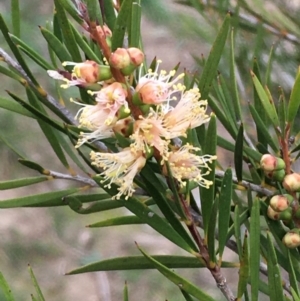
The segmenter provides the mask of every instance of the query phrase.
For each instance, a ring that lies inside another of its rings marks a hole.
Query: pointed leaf
[[[14,35],[20,37],[21,28],[20,23],[21,18],[20,15],[20,9],[19,0],[11,0],[11,14],[13,30]]]
[[[219,209],[218,226],[219,238],[218,236],[219,244],[219,255],[221,261],[223,253],[223,252],[225,248],[226,240],[229,227],[230,214],[231,210],[230,205],[231,207],[232,189],[232,171],[231,169],[227,169],[225,173],[222,181],[220,194],[219,201]]]
[[[244,295],[248,282],[250,269],[249,271],[249,260],[248,241],[248,236],[247,232],[245,232],[244,239],[242,254],[240,265],[239,275],[238,288],[237,296],[237,300],[241,300],[242,296]]]
[[[164,265],[159,262],[149,255],[144,252],[140,247],[138,247],[142,254],[152,263],[154,267],[168,279],[183,290],[200,300],[211,301],[215,301],[214,299],[201,290],[200,291],[199,287],[193,284],[184,278],[180,276]]]
[[[104,12],[103,17],[105,18],[105,22],[111,30],[115,27],[114,26],[116,19],[115,8],[114,10],[113,1],[111,0],[104,0]]]
[[[258,132],[259,131],[261,136],[264,140],[264,145],[267,144],[269,144],[276,154],[277,152],[278,154],[278,146],[277,146],[275,141],[278,141],[274,139],[273,139],[270,134],[269,131],[261,118],[255,108],[252,104],[249,104],[249,108],[254,121],[256,125],[257,131]]]
[[[255,198],[251,209],[250,224],[250,266],[251,274],[250,272],[251,290],[251,301],[258,301],[258,285],[260,261],[260,235],[261,231],[260,220],[260,199]]]
[[[114,26],[112,38],[112,43],[111,50],[114,51],[119,47],[122,47],[124,39],[127,26],[128,26],[128,22],[130,17],[132,4],[133,0],[127,0],[122,2],[121,8]]]
[[[267,235],[268,247],[268,277],[269,287],[270,297],[270,301],[284,301],[284,297],[281,279],[281,275],[279,267],[277,260],[277,258],[272,240],[270,233],[268,231]]]
[[[210,262],[211,266],[215,266],[214,265],[216,262],[215,240],[215,235],[217,219],[218,214],[219,196],[217,195],[212,208],[211,217],[209,221],[207,235],[207,244]]]
[[[7,110],[23,115],[27,117],[33,118],[37,118],[34,115],[27,110],[21,105],[18,103],[11,101],[13,100],[7,99],[0,97],[0,107]]]
[[[49,46],[49,47],[56,55],[61,62],[70,61],[72,61],[72,58],[68,51],[66,47],[52,32],[47,29],[43,27],[39,27],[43,36],[46,40]]]
[[[98,24],[103,25],[102,15],[100,10],[99,1],[97,0],[88,0],[87,3],[87,8],[90,22],[93,22]]]
[[[92,263],[68,272],[67,275],[71,275],[90,272],[106,271],[121,270],[134,270],[139,269],[143,270],[148,269],[155,269],[152,263],[143,256],[129,256],[127,257],[118,257],[110,259],[106,259],[101,261]],[[206,268],[206,265],[198,259],[194,257],[183,256],[159,255],[152,255],[153,258],[169,268]],[[237,267],[240,263],[223,262],[222,267]]]
[[[239,182],[242,181],[243,165],[243,150],[244,134],[243,125],[241,122],[236,140],[234,155],[235,170],[237,178]]]
[[[0,271],[0,287],[4,294],[6,299],[5,301],[15,301],[14,297],[13,296],[12,292],[9,286],[2,273]]]
[[[123,291],[123,301],[129,301],[128,288],[126,281],[125,284]]]
[[[140,46],[140,40],[141,12],[141,5],[139,0],[137,4],[137,2],[133,2],[132,7],[132,9],[130,21],[130,26],[128,34],[129,42],[129,47],[135,47],[139,48]]]
[[[7,26],[1,14],[0,15],[0,29],[8,45],[13,53],[19,64],[20,64],[24,71],[31,80],[36,86],[40,86],[39,85],[28,66],[27,65],[21,54],[19,50],[16,46],[12,41],[9,35],[9,31]]]
[[[49,201],[54,200],[60,199],[70,194],[72,194],[80,191],[83,188],[73,188],[64,190],[57,191],[44,193],[40,194],[36,194],[23,197],[9,199],[0,201],[0,208],[6,209],[7,208],[12,208],[29,206],[41,204]]]
[[[59,0],[54,0],[57,16],[64,39],[64,43],[65,45],[72,57],[72,61],[76,62],[80,62],[82,61],[80,53],[71,28],[67,17],[64,9],[59,2]]]
[[[35,276],[32,269],[30,265],[28,265],[28,267],[31,278],[32,281],[36,291],[38,297],[37,298],[38,301],[45,301],[45,299],[40,288]]]
[[[46,60],[40,55],[31,47],[26,43],[20,39],[18,37],[11,34],[10,35],[11,40],[15,43],[15,45],[25,53],[34,61],[40,66],[46,70],[51,70],[55,68],[50,64],[49,64],[47,60]]]
[[[272,98],[271,100],[261,84],[255,74],[251,71],[251,74],[254,85],[260,100],[265,110],[265,112],[273,124],[273,125],[276,130],[279,126],[279,121]]]
[[[287,121],[292,124],[294,121],[298,112],[300,104],[300,68],[299,66],[297,73],[293,88],[291,93],[288,105],[287,114]]]
[[[213,45],[208,58],[205,64],[199,83],[198,87],[201,93],[203,99],[207,99],[212,81],[216,77],[217,73],[217,69],[226,41],[228,33],[230,26],[230,14],[227,14],[220,30]]]
[[[19,179],[7,181],[0,181],[0,190],[12,189],[15,188],[27,186],[42,182],[53,179],[51,178],[53,177],[44,176],[41,176],[37,177],[32,177]]]
[[[121,216],[123,217],[119,217],[110,219],[108,219],[86,226],[90,228],[102,227],[106,227],[124,225],[142,224],[145,222],[143,222],[136,216]]]
[[[296,276],[295,271],[292,260],[291,253],[289,249],[287,249],[287,253],[289,269],[289,278],[292,290],[293,288],[294,290],[294,291],[298,297],[298,298],[300,297],[300,293],[298,283]]]
[[[230,42],[230,77],[232,96],[232,100],[235,111],[236,119],[241,121],[242,120],[242,116],[239,98],[237,86],[237,83],[235,71],[236,66],[235,65],[235,55],[234,48],[235,50],[234,39],[234,29],[231,29]]]

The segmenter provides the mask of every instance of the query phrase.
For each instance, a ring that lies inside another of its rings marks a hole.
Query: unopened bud
[[[283,244],[289,248],[295,248],[299,246],[300,246],[300,240],[299,229],[296,228],[296,229],[291,230],[285,234],[285,235],[282,240]]]
[[[283,194],[285,195],[276,195],[272,197],[270,201],[270,205],[274,211],[281,212],[287,209],[292,201],[293,201],[293,197],[292,196],[288,194]]]
[[[278,212],[274,210],[271,206],[268,206],[267,213],[268,217],[273,220],[279,220],[288,221],[292,219],[292,208],[289,207],[285,210],[281,212]]]
[[[143,63],[144,59],[144,54],[140,49],[133,47],[129,48],[128,47],[127,51],[130,57],[131,63],[132,64],[136,67],[140,66]]]
[[[130,115],[131,111],[130,110],[127,106],[122,105],[118,111],[117,115],[118,119],[118,120],[126,118]]]
[[[127,49],[123,48],[117,48],[111,55],[109,59],[109,64],[113,67],[117,69],[122,69],[130,65],[130,57],[127,51]]]
[[[284,178],[286,174],[284,169],[280,169],[282,170],[271,171],[269,172],[265,172],[265,175],[269,178],[275,181],[281,181],[279,182],[283,181]]]
[[[288,191],[295,192],[299,192],[300,190],[300,174],[296,173],[294,173],[286,175],[282,183],[284,188]]]
[[[130,75],[135,69],[143,63],[144,58],[144,54],[141,50],[137,48],[132,47],[127,49],[123,48],[117,48],[111,55],[109,59],[109,64],[113,67],[117,69],[121,70],[122,74],[126,75]]]
[[[264,154],[266,155],[263,155],[260,161],[260,165],[263,170],[268,172],[280,170],[285,168],[285,163],[282,159],[269,154]]]
[[[95,61],[87,60],[87,61],[80,63],[74,64],[73,73],[77,78],[79,78],[88,84],[92,84],[101,81],[109,79],[112,77],[109,66],[102,65],[98,65]],[[67,62],[66,62],[62,65],[67,65],[71,63]]]

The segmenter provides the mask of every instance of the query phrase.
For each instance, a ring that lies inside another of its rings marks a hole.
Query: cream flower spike
[[[213,182],[205,179],[204,177],[210,173],[210,169],[208,164],[217,159],[216,156],[207,155],[199,156],[191,153],[200,149],[192,146],[193,145],[186,144],[178,150],[174,152],[170,152],[167,160],[169,163],[172,174],[175,179],[177,179],[181,186],[185,186],[186,183],[185,180],[193,181],[197,183],[201,186],[207,188],[214,183]],[[207,171],[202,172],[204,168]]]
[[[133,182],[134,178],[145,165],[146,163],[146,158],[144,157],[142,152],[132,152],[130,148],[126,148],[118,153],[109,153],[91,152],[91,156],[92,164],[104,170],[100,175],[105,177],[102,183],[108,182],[104,186],[110,188],[112,183],[119,185],[118,191],[119,190],[118,194],[113,197],[113,199],[120,199],[121,195],[125,195],[125,199],[128,199],[135,191]]]

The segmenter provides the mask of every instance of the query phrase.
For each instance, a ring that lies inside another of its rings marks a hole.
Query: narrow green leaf
[[[0,73],[4,74],[4,75],[9,77],[17,81],[23,85],[27,84],[26,83],[26,80],[18,74],[13,70],[10,70],[6,68],[1,65],[0,66]]]
[[[214,299],[201,290],[200,290],[198,286],[196,286],[184,278],[180,276],[164,265],[149,255],[147,254],[138,246],[138,247],[141,252],[154,266],[154,267],[168,279],[176,285],[181,289],[200,300],[211,301],[215,301]]]
[[[233,223],[234,227],[234,231],[239,257],[241,262],[243,254],[241,239],[241,228],[240,230],[241,223],[239,213],[239,209],[238,205],[235,206],[234,215],[234,219]]]
[[[207,99],[209,94],[210,86],[213,80],[217,74],[217,69],[221,56],[223,53],[223,49],[225,45],[228,33],[230,26],[230,18],[231,20],[230,14],[227,14],[220,30],[213,45],[208,58],[206,62],[199,82],[198,87],[201,93],[203,99]]]
[[[209,106],[217,117],[218,119],[222,124],[231,136],[235,139],[236,137],[237,131],[233,128],[231,124],[228,120],[222,109],[216,100],[211,96],[208,97],[208,102]]]
[[[123,291],[123,301],[129,301],[128,289],[127,282],[125,282],[125,285]]]
[[[249,277],[249,271],[250,273],[249,266],[249,260],[248,241],[248,236],[247,232],[245,232],[243,246],[241,259],[240,263],[239,278],[238,284],[237,301],[241,300],[241,299],[244,294],[245,293]]]
[[[51,70],[55,68],[46,60],[40,55],[31,47],[29,45],[19,38],[11,34],[10,35],[10,36],[12,40],[15,44],[20,49],[25,53],[34,61],[40,66],[46,70]]]
[[[184,297],[186,301],[194,301],[194,298],[193,298],[187,293],[183,290],[181,288],[181,292]]]
[[[102,227],[106,227],[124,225],[141,224],[145,223],[141,221],[139,217],[135,216],[123,216],[121,217],[120,217],[109,219],[88,225],[87,227],[93,228]]]
[[[267,235],[268,247],[268,277],[269,287],[270,297],[270,301],[284,301],[284,297],[281,279],[281,275],[277,260],[277,259],[274,247],[270,233],[268,231]]]
[[[147,166],[142,169],[141,175],[144,181],[147,186],[148,192],[156,203],[161,211],[172,227],[176,231],[176,235],[180,236],[180,240],[184,240],[184,244],[190,245],[188,249],[198,250],[195,244],[190,237],[183,226],[175,215],[167,200],[162,192],[163,190],[165,193],[165,189],[157,178],[153,171]]]
[[[49,180],[53,179],[52,178],[47,176],[41,176],[37,177],[31,177],[13,180],[7,181],[0,181],[0,190],[12,189],[15,188],[27,186],[42,182]]]
[[[281,133],[281,137],[285,137],[286,124],[287,120],[287,104],[284,93],[282,87],[279,87],[280,97],[279,96],[278,111],[279,118]]]
[[[20,9],[19,0],[11,0],[11,15],[13,31],[14,35],[20,37],[21,30],[20,21],[21,20],[20,13]]]
[[[265,112],[273,124],[273,125],[276,130],[279,126],[279,121],[272,98],[271,100],[268,95],[259,81],[255,74],[251,71],[251,74],[254,85],[257,92],[260,100],[265,110]]]
[[[243,177],[242,172],[243,174],[243,152],[244,134],[244,130],[243,125],[241,122],[239,129],[236,141],[234,155],[235,170],[238,181],[242,181]]]
[[[270,147],[275,151],[273,152],[278,153],[278,147],[276,144],[277,139],[272,138],[267,127],[263,122],[263,121],[259,115],[255,108],[252,104],[249,104],[249,108],[254,121],[256,125],[257,131],[258,133],[258,131],[262,134],[260,134],[264,141],[264,143],[263,145],[267,144],[266,143],[270,145]]]
[[[8,139],[5,137],[0,135],[0,141],[1,141],[11,150],[18,156],[23,158],[26,156],[20,151],[19,147],[16,147],[10,140],[12,139]]]
[[[258,284],[259,277],[260,255],[260,235],[261,231],[260,220],[260,199],[255,198],[251,209],[250,222],[250,268],[251,274],[250,272],[251,288],[251,301],[258,301],[258,297],[259,283]]]
[[[37,300],[33,294],[31,294],[31,300],[34,301],[39,301],[38,298]]]
[[[31,80],[36,86],[40,86],[39,85],[37,81],[33,75],[31,71],[27,65],[21,54],[19,50],[16,46],[12,41],[9,35],[9,31],[7,26],[1,14],[0,15],[0,29],[7,43],[14,55],[16,59],[23,69],[24,71]]]
[[[207,235],[207,244],[210,262],[215,264],[216,262],[215,240],[215,235],[217,219],[218,214],[219,200],[219,196],[217,195],[212,208],[211,217],[209,221]]]
[[[289,270],[289,278],[291,287],[294,291],[298,297],[299,300],[300,294],[298,283],[296,276],[295,271],[292,260],[290,249],[287,249],[287,254]]]
[[[234,48],[235,50],[234,39],[234,30],[232,27],[231,31],[230,40],[230,79],[232,95],[232,102],[235,110],[236,119],[241,121],[242,120],[242,116],[239,98],[238,92],[237,85],[235,70],[235,55]]]
[[[143,256],[129,256],[127,257],[118,257],[110,259],[106,259],[101,261],[92,263],[68,272],[67,275],[77,274],[90,272],[107,271],[120,270],[155,269],[152,263]],[[169,268],[206,268],[206,265],[198,259],[194,257],[183,256],[163,255],[153,255],[152,257],[156,260]],[[237,267],[240,263],[223,262],[221,267]]]
[[[1,271],[0,272],[0,287],[2,290],[4,294],[6,299],[5,301],[15,301],[15,299],[14,298],[11,290]]]
[[[36,163],[25,159],[18,159],[18,162],[23,165],[31,169],[38,171],[40,173],[44,174],[46,170],[46,169],[43,168],[43,167]],[[20,156],[23,158],[24,158],[24,156]]]
[[[209,174],[205,176],[206,180],[211,181],[213,183],[208,189],[204,187],[200,187],[201,203],[201,207],[203,218],[203,222],[205,234],[207,234],[208,227],[209,221],[211,217],[211,213],[213,204],[213,201],[215,197],[215,188],[214,184],[215,176],[215,167],[216,161],[215,163],[215,159],[209,166],[211,170]],[[208,127],[206,135],[206,140],[205,149],[203,150],[204,154],[212,155],[216,155],[217,136],[216,132],[217,130],[216,119],[216,115],[212,114]]]
[[[227,169],[225,173],[222,181],[219,202],[219,209],[218,226],[219,238],[218,236],[219,244],[219,253],[220,261],[222,261],[222,258],[223,252],[225,248],[227,235],[229,227],[230,214],[231,210],[230,205],[231,207],[232,191],[232,171],[231,169]]]
[[[80,191],[83,188],[73,188],[71,189],[61,190],[59,191],[49,192],[41,194],[36,194],[23,197],[16,198],[0,201],[0,208],[6,209],[7,208],[12,208],[30,206],[44,203],[51,200],[62,198],[70,194],[72,194]]]
[[[271,47],[269,55],[268,63],[267,64],[267,68],[265,76],[265,80],[264,82],[267,87],[270,83],[270,79],[272,66],[274,55],[275,46],[274,43]]]
[[[111,30],[112,28],[113,30],[116,19],[116,16],[112,0],[104,0],[104,16],[105,22]]]
[[[129,43],[129,47],[135,47],[139,48],[140,44],[140,36],[141,16],[141,7],[140,0],[136,1],[138,2],[133,2],[132,7],[132,9],[130,19],[130,26],[128,34]]]
[[[132,4],[133,0],[127,0],[122,2],[121,8],[114,26],[112,38],[112,43],[111,50],[114,51],[119,47],[122,47],[125,35],[126,29],[128,25],[128,21],[130,17]]]
[[[28,267],[31,278],[32,281],[36,291],[38,297],[37,298],[38,301],[45,301],[45,299],[40,288],[35,276],[32,269],[30,265],[28,265]]]
[[[35,118],[35,116],[27,110],[21,105],[18,103],[11,101],[11,100],[0,97],[0,107],[7,110],[26,116],[26,117]]]
[[[293,88],[292,89],[292,90],[289,101],[287,111],[287,121],[291,124],[293,124],[294,121],[299,109],[300,101],[300,68],[299,66],[297,73]]]
[[[98,24],[103,25],[102,15],[100,10],[99,1],[97,0],[87,0],[87,8],[90,22],[93,22]]]
[[[178,191],[178,182],[176,187],[175,180],[172,175],[172,172],[170,166],[168,162],[166,162],[167,169],[168,173],[168,177],[169,187],[170,187],[173,194],[174,199],[173,200],[176,206],[177,210],[177,212],[181,218],[182,219],[187,222],[187,218],[183,208],[182,201],[180,198]]]
[[[58,0],[61,6],[73,17],[75,21],[81,25],[85,24],[84,23],[83,19],[80,15],[80,13],[74,5],[72,1],[70,0]]]
[[[102,62],[100,59],[91,48],[88,43],[87,43],[83,37],[74,26],[70,22],[70,25],[76,41],[78,45],[82,50],[87,58],[87,59],[92,60],[100,64],[102,64]]]
[[[70,61],[72,61],[72,58],[68,51],[66,47],[52,32],[47,29],[43,27],[39,27],[43,36],[46,40],[49,46],[49,47],[56,55],[61,62]]]
[[[50,144],[57,157],[58,157],[63,166],[64,166],[68,169],[69,169],[69,165],[67,160],[61,147],[58,139],[57,138],[57,134],[53,128],[45,122],[41,120],[37,120],[40,127],[43,133]],[[26,91],[28,99],[30,104],[45,115],[47,116],[47,112],[38,100],[34,93],[30,89],[26,88]]]
[[[59,0],[54,0],[57,16],[64,39],[64,43],[65,45],[72,57],[72,61],[76,62],[80,62],[82,61],[80,53],[71,28],[67,17],[64,9],[59,2]]]
[[[293,295],[293,301],[300,301],[300,298],[298,294],[297,296],[297,294],[293,287],[291,287],[292,297]]]

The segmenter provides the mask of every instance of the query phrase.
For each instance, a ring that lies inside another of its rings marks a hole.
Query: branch
[[[274,195],[275,192],[269,189],[268,189],[256,184],[254,184],[244,180],[239,182],[237,178],[235,177],[233,177],[233,183],[237,184],[246,188],[246,189],[250,189],[249,188],[253,191],[260,193],[266,196],[270,196]],[[215,171],[216,176],[220,177],[224,177],[224,171],[218,170]]]
[[[47,169],[46,174],[51,176],[56,179],[72,180],[75,181],[86,184],[92,187],[99,187],[99,185],[93,179],[80,176],[80,175],[73,176],[68,174],[65,174],[50,170],[48,170]]]

